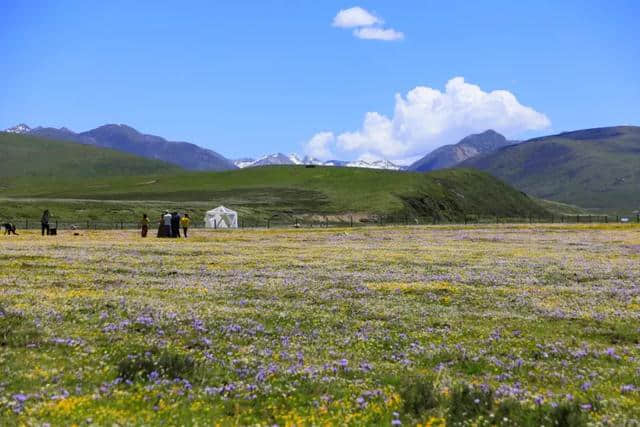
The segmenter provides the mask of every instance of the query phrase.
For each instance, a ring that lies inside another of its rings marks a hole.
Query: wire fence
[[[336,217],[332,216],[318,217],[311,219],[284,219],[275,217],[269,218],[238,218],[238,228],[242,229],[247,228],[255,229],[264,228],[318,228],[341,227],[359,227],[393,225],[456,225],[489,224],[575,224],[640,223],[640,214],[633,216],[589,215],[564,215],[509,217],[478,215],[466,215],[462,217],[453,219],[434,216],[418,216],[408,215],[380,215],[363,218],[355,218],[351,216]],[[54,219],[49,221],[49,230],[132,230],[141,228],[141,224],[137,222],[113,221],[86,221],[78,222]],[[31,230],[40,230],[42,226],[39,220],[26,219],[13,223],[18,229]],[[205,228],[204,221],[192,221],[189,229],[200,229]],[[227,229],[226,224],[220,223],[214,225],[213,229]],[[159,226],[151,223],[149,227],[150,232]]]

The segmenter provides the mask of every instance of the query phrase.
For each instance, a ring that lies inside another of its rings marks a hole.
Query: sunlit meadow
[[[618,424],[640,417],[640,227],[633,225],[589,226],[501,226],[476,227],[376,227],[352,229],[197,231],[187,240],[142,239],[133,231],[84,232],[45,237],[30,232],[0,239],[0,425],[154,425],[158,424],[223,425],[301,425],[352,424],[359,425],[562,424]]]

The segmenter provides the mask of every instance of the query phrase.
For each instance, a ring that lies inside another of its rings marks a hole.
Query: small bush
[[[493,392],[489,389],[485,390],[477,388],[473,388],[467,385],[458,385],[452,389],[449,401],[449,408],[447,418],[447,425],[457,425],[462,423],[466,420],[472,419],[482,415],[488,415],[493,407]]]
[[[35,324],[22,315],[15,313],[4,312],[0,307],[0,346],[19,347],[31,344],[37,343],[40,334]]]
[[[547,406],[547,411],[543,411],[543,415],[544,421],[549,421],[551,426],[566,427],[581,427],[587,425],[587,416],[585,412],[581,410],[581,409],[577,403],[573,403],[565,402],[554,408]]]
[[[438,406],[438,395],[430,379],[423,376],[411,376],[404,379],[398,389],[404,403],[403,410],[405,414],[411,415],[419,419],[425,412]]]
[[[585,412],[581,410],[578,404],[574,402],[564,402],[554,407],[547,404],[534,407],[526,406],[516,400],[510,399],[498,402],[493,400],[491,391],[474,389],[467,386],[458,386],[451,395],[448,417],[448,425],[461,425],[476,418],[482,416],[490,425],[511,426],[525,426],[536,427],[541,425],[559,427],[582,427],[587,425],[587,417]]]
[[[190,356],[178,353],[174,353],[166,350],[160,351],[154,349],[141,354],[129,355],[122,359],[118,364],[118,369],[119,377],[126,380],[146,380],[155,372],[158,376],[172,379],[177,378],[186,378],[195,370],[195,362]]]

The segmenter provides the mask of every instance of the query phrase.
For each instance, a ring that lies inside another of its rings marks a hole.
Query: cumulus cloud
[[[377,112],[366,112],[361,129],[336,135],[330,132],[315,135],[307,144],[307,150],[312,149],[318,145],[318,140],[322,141],[322,149],[328,152],[338,151],[347,156],[376,156],[388,159],[400,159],[423,155],[442,145],[455,143],[467,135],[493,129],[509,137],[514,137],[526,131],[543,129],[550,126],[550,121],[546,115],[520,103],[514,95],[507,90],[483,91],[479,86],[468,83],[460,76],[447,81],[444,92],[429,87],[419,86],[409,91],[406,95],[396,94],[394,112],[391,118]]]
[[[330,147],[335,141],[335,135],[331,132],[321,132],[314,135],[307,143],[305,149],[305,153],[310,156],[316,158],[323,160],[328,160],[332,158],[333,154]]]
[[[382,20],[361,7],[356,6],[348,9],[340,10],[333,20],[333,26],[343,28],[365,27],[380,24],[382,24]]]
[[[393,29],[386,29],[375,27],[362,27],[354,30],[353,34],[357,37],[361,39],[378,40],[391,41],[400,40],[404,39],[404,34]]]
[[[357,6],[347,9],[340,10],[333,20],[332,26],[342,28],[354,28],[353,33],[354,36],[361,39],[390,41],[403,40],[404,34],[391,28],[383,28],[384,21],[368,11]]]

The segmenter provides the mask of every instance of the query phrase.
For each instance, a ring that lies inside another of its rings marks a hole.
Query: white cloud
[[[342,28],[354,28],[353,33],[354,36],[361,39],[390,41],[403,40],[404,34],[391,28],[383,28],[384,21],[380,18],[360,7],[356,6],[348,9],[340,10],[333,20],[332,26]]]
[[[333,158],[333,154],[329,147],[335,143],[335,135],[331,132],[321,132],[314,135],[307,143],[305,147],[305,154],[318,159],[323,160],[328,160]]]
[[[354,36],[361,39],[391,41],[400,40],[404,39],[404,34],[393,29],[385,29],[377,27],[365,27],[361,28],[358,28],[353,31]]]
[[[408,158],[423,155],[442,145],[455,143],[467,135],[492,129],[509,137],[514,137],[526,131],[543,129],[550,126],[550,122],[546,115],[519,103],[515,96],[507,90],[483,91],[479,86],[468,83],[460,76],[447,81],[444,92],[429,87],[421,86],[414,88],[404,96],[396,93],[394,114],[391,118],[376,112],[366,112],[361,129],[336,135],[330,132],[315,135],[307,144],[308,149],[314,149],[322,141],[321,147],[328,152],[336,150],[349,157],[365,156],[377,156],[388,159]]]
[[[340,10],[333,20],[333,26],[343,28],[365,27],[380,24],[382,24],[382,20],[361,7],[356,6],[348,9]]]

